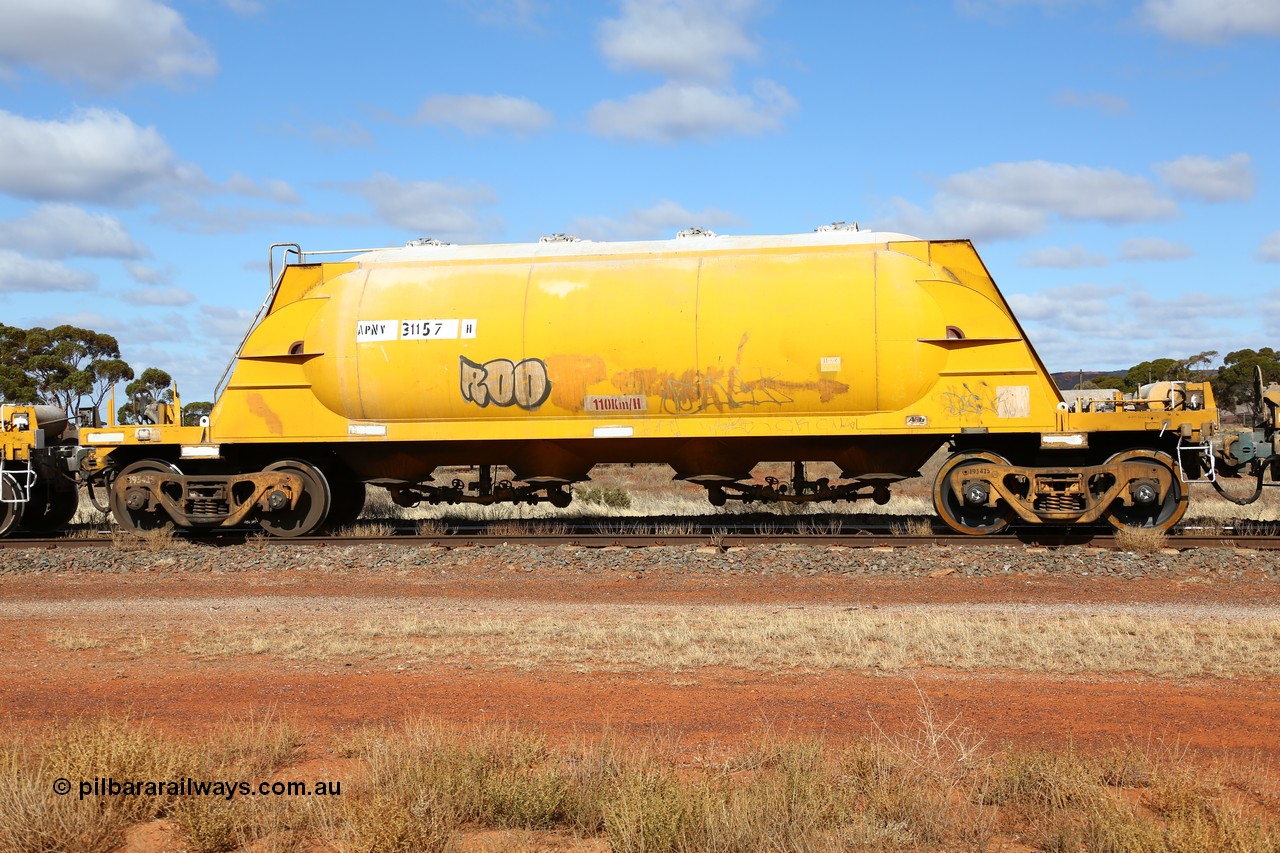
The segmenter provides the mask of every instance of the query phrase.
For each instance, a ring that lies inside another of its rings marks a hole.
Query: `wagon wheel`
[[[1158,491],[1154,483],[1147,483],[1136,479],[1120,485],[1130,489],[1135,499],[1132,505],[1127,505],[1118,499],[1112,502],[1105,511],[1106,520],[1116,529],[1142,528],[1165,531],[1179,522],[1187,510],[1188,498],[1171,457],[1162,452],[1146,450],[1128,450],[1116,454],[1108,460],[1108,464],[1128,462],[1140,462],[1160,467],[1167,474],[1171,484],[1163,501],[1158,501]],[[1151,500],[1141,500],[1149,493]]]
[[[1009,464],[1001,457],[991,452],[978,451],[958,454],[947,461],[940,470],[934,484],[933,494],[935,510],[947,525],[958,532],[971,535],[986,535],[1003,531],[1017,514],[1004,500],[998,500],[993,507],[985,504],[985,497],[976,493],[968,497],[953,490],[950,481],[952,472],[969,467],[996,465],[1003,466]]]
[[[352,475],[330,470],[327,476],[329,481],[331,494],[331,505],[325,524],[326,529],[336,531],[354,524],[363,510],[366,496],[364,482]]]
[[[66,526],[75,515],[79,507],[79,493],[75,486],[64,478],[59,477],[60,482],[46,480],[37,484],[30,501],[22,515],[22,528],[33,532],[42,533],[60,530]]]
[[[181,476],[181,471],[174,465],[163,460],[149,459],[133,463],[125,468],[114,478],[110,487],[109,502],[113,516],[120,528],[131,533],[141,533],[173,526],[173,519],[162,509],[150,511],[145,508],[144,494],[139,490],[130,490],[126,482],[129,474],[154,472]]]
[[[308,535],[319,529],[323,525],[332,505],[332,497],[328,480],[318,468],[306,461],[295,459],[286,459],[272,463],[265,468],[264,472],[281,472],[297,475],[301,480],[304,487],[295,507],[263,514],[258,520],[263,530],[277,537],[295,537]]]
[[[17,483],[12,476],[3,473],[0,477],[0,537],[5,537],[18,528],[18,522],[23,514],[24,505],[15,502],[18,491]]]

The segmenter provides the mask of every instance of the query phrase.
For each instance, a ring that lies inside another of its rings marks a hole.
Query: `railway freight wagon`
[[[77,484],[68,472],[68,462],[73,456],[75,448],[63,442],[64,435],[70,432],[67,413],[57,406],[0,404],[0,538],[19,531],[42,533],[60,530],[71,520],[78,508]]]
[[[910,477],[944,444],[954,449],[935,482],[935,504],[945,524],[969,534],[996,532],[1011,522],[1070,524],[1106,519],[1116,526],[1171,527],[1186,510],[1185,480],[1214,467],[1208,444],[1218,416],[1207,384],[1166,383],[1147,399],[1069,410],[971,243],[835,227],[804,235],[725,237],[695,231],[667,241],[624,243],[581,241],[557,235],[532,245],[456,246],[426,241],[329,260],[291,246],[266,302],[231,363],[206,424],[196,427],[167,422],[84,431],[80,474],[92,487],[105,488],[119,524],[134,530],[169,524],[206,528],[254,521],[277,535],[298,535],[353,521],[362,507],[365,483],[386,487],[397,502],[567,502],[596,463],[666,462],[677,477],[704,486],[713,505],[730,500],[887,500],[894,482]],[[762,461],[794,463],[791,483],[752,481],[752,469]],[[841,478],[809,481],[804,462],[835,462]],[[476,466],[475,482],[435,480],[443,466]]]

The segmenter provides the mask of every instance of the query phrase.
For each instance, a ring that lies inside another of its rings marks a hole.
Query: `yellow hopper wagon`
[[[69,473],[70,460],[74,458],[74,446],[63,445],[62,438],[69,433],[69,420],[65,411],[56,406],[6,404],[0,404],[0,538],[20,532],[45,533],[60,530],[72,519],[78,508],[78,492],[76,482]]]
[[[133,531],[172,523],[199,529],[252,522],[279,536],[300,535],[349,523],[361,512],[366,483],[387,488],[396,502],[567,502],[595,464],[608,462],[667,463],[676,477],[706,487],[710,501],[888,501],[890,490],[946,445],[953,451],[933,484],[937,513],[952,529],[971,534],[997,533],[1012,522],[1063,525],[1108,521],[1114,526],[1172,527],[1186,511],[1187,482],[1215,469],[1210,443],[1218,415],[1207,383],[1166,383],[1141,400],[1093,400],[1068,407],[971,243],[833,226],[803,235],[726,237],[695,229],[668,241],[594,242],[557,235],[532,244],[461,246],[418,240],[402,248],[309,254],[289,243],[267,299],[223,378],[207,423],[183,427],[169,406],[152,423],[85,430],[79,469],[92,485],[104,487],[118,523]],[[763,461],[792,463],[792,482],[753,482],[752,468]],[[435,480],[443,466],[476,466],[475,482]],[[809,480],[805,463],[834,462],[840,478]]]

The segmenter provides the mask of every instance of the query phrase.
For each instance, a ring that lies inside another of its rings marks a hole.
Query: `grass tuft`
[[[630,495],[622,488],[614,486],[593,486],[579,490],[575,489],[575,497],[584,503],[590,505],[598,505],[613,509],[629,509],[633,505]]]
[[[1114,539],[1117,545],[1121,550],[1138,553],[1158,553],[1168,546],[1168,538],[1164,532],[1153,528],[1131,527],[1117,529]]]
[[[154,529],[130,533],[117,529],[113,530],[111,537],[114,550],[129,552],[139,551],[160,552],[188,549],[191,545],[190,541],[175,534],[175,529],[171,526],[168,525]]]

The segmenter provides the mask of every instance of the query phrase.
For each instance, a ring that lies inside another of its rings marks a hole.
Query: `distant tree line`
[[[0,400],[12,403],[58,406],[74,419],[81,408],[90,408],[98,412],[115,385],[125,381],[126,402],[117,409],[117,420],[122,423],[138,423],[147,419],[146,408],[153,402],[173,403],[172,376],[160,368],[148,367],[137,374],[121,357],[117,340],[112,335],[69,325],[62,325],[49,329],[38,327],[27,329],[0,324]],[[183,423],[194,424],[209,411],[212,403],[201,401],[183,406]]]
[[[1134,365],[1121,376],[1108,376],[1098,377],[1084,383],[1082,387],[1118,389],[1126,393],[1135,393],[1144,385],[1154,382],[1177,380],[1211,382],[1218,406],[1225,409],[1254,403],[1254,382],[1255,368],[1261,369],[1264,384],[1280,383],[1280,354],[1268,346],[1259,350],[1245,349],[1230,352],[1224,357],[1222,366],[1215,369],[1208,368],[1218,357],[1218,351],[1207,351],[1184,358],[1160,358]]]

